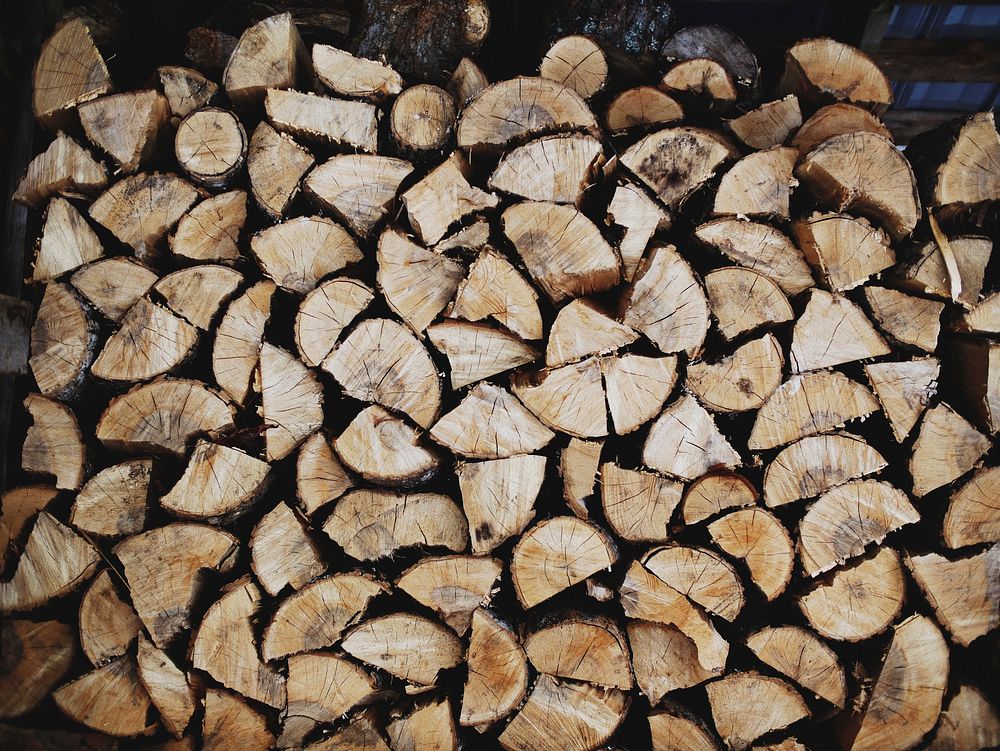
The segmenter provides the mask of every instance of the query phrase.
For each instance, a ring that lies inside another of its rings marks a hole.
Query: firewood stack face
[[[1000,427],[1000,299],[990,267],[1000,190],[1000,142],[991,113],[972,116],[898,149],[878,116],[892,103],[887,78],[859,51],[825,38],[793,45],[777,91],[761,97],[757,62],[736,37],[715,27],[684,29],[667,42],[656,74],[628,89],[611,57],[590,37],[564,36],[521,78],[490,83],[473,60],[463,58],[447,86],[413,85],[387,64],[302,40],[287,13],[247,28],[219,79],[182,67],[160,67],[155,90],[115,93],[106,64],[82,21],[66,23],[45,43],[35,73],[35,114],[53,140],[31,163],[13,198],[40,212],[32,279],[36,301],[21,485],[3,493],[0,521],[0,717],[110,749],[108,735],[142,748],[271,749],[749,749],[967,749],[1000,746],[1000,719],[990,700],[1000,618],[1000,473],[992,443]],[[25,732],[0,724],[0,744]]]

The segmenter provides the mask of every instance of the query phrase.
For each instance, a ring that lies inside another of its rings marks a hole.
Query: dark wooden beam
[[[888,39],[868,52],[891,80],[898,81],[974,82],[994,82],[1000,79],[1000,45],[995,41],[965,40],[906,40]]]

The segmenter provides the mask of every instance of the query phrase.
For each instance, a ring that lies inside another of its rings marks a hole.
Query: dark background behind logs
[[[802,0],[778,2],[672,2],[673,27],[719,22],[740,33],[757,55],[763,71],[762,90],[770,93],[782,69],[784,50],[799,38],[828,35],[865,49],[888,71],[898,103],[885,117],[900,142],[958,113],[996,108],[1000,96],[1000,4],[937,5]],[[304,39],[342,45],[350,31],[351,8],[339,1],[211,2],[204,0],[93,0],[83,6],[119,91],[148,86],[157,65],[188,64],[184,57],[188,29],[204,24],[237,35],[253,21],[290,8],[296,11]],[[31,156],[47,144],[48,136],[37,130],[30,113],[30,75],[39,45],[70,4],[47,0],[0,0],[0,188],[4,193],[0,242],[0,294],[21,295],[26,253],[38,233],[39,216],[6,200]],[[476,58],[493,81],[534,71],[546,45],[544,19],[558,0],[491,0],[492,24],[489,38]],[[0,463],[0,489],[24,482],[19,459],[27,419],[18,403],[30,386],[30,377],[0,376],[0,450],[7,461]],[[793,599],[800,587],[794,586],[772,606],[747,587],[747,606],[736,628],[720,623],[720,632],[732,642],[732,665],[752,665],[741,637],[766,623],[802,621]],[[995,705],[999,703],[997,634],[966,650],[954,649],[952,670],[988,690]],[[900,448],[891,437],[885,418],[878,416],[855,428],[884,452],[891,464],[884,477],[906,489],[911,485],[906,469],[911,440]],[[926,522],[892,537],[912,550],[933,549],[932,531],[940,528],[947,490],[918,504]],[[876,667],[889,638],[886,634],[862,645],[834,644],[850,677],[856,666]],[[637,697],[626,723],[613,740],[624,747],[649,748],[645,701]],[[539,517],[565,512],[552,458],[538,505]],[[295,308],[288,299],[276,307],[268,339],[295,350],[287,338]],[[802,723],[797,737],[813,749],[837,747],[829,723]],[[750,418],[719,415],[718,424],[737,446],[745,444]],[[50,704],[20,723],[30,727],[69,725]],[[107,394],[77,408],[84,433],[92,433],[97,411],[107,400]],[[327,398],[328,426],[335,434],[355,412]],[[278,466],[274,485],[289,501],[294,493],[293,467],[286,461]],[[702,716],[710,716],[702,689],[676,692],[676,698]],[[582,606],[579,586],[552,599],[542,612]],[[633,438],[608,447],[628,467],[638,461],[639,447]],[[234,530],[243,540],[277,496],[272,493],[268,502],[237,522]],[[497,610],[519,612],[506,574]],[[420,556],[411,552],[379,568],[395,575]],[[637,550],[623,544],[620,562],[608,581],[616,581]],[[471,730],[466,748],[497,748],[491,734],[481,739]],[[690,529],[679,538],[690,544],[707,544],[705,529]],[[790,529],[794,529],[804,508],[777,510]],[[322,534],[314,536],[332,562],[344,558]],[[906,609],[929,610],[911,583]],[[440,479],[433,487],[457,495],[453,477]],[[996,289],[999,260],[993,259],[986,287]],[[682,241],[689,228],[681,220],[671,234]],[[463,681],[461,669],[442,676],[443,683]],[[760,487],[761,467],[749,467],[746,473]],[[860,364],[841,369],[864,382]],[[508,559],[513,540],[495,551],[498,557]],[[778,332],[787,343],[791,332],[786,326]],[[206,370],[204,351],[194,366]],[[708,340],[708,352],[718,351],[718,342]],[[444,412],[454,406],[455,395],[443,404]],[[987,227],[997,241],[994,216]],[[328,395],[337,393],[325,379]],[[849,677],[853,696],[858,683]]]

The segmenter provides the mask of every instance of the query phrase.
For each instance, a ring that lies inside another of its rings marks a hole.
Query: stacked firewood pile
[[[969,749],[1000,745],[1000,721],[982,676],[995,676],[1000,576],[1000,472],[990,448],[1000,422],[1000,300],[988,271],[1000,181],[1000,142],[991,114],[974,115],[899,149],[878,117],[892,102],[888,81],[860,51],[825,38],[793,45],[776,93],[764,98],[754,56],[720,28],[683,29],[662,48],[667,67],[642,85],[619,87],[612,58],[589,37],[563,36],[525,77],[491,83],[472,59],[461,59],[447,86],[409,85],[391,66],[323,44],[305,45],[287,13],[247,28],[218,81],[187,67],[159,67],[153,88],[115,93],[106,64],[82,20],[66,22],[44,43],[35,71],[34,112],[52,139],[30,165],[13,199],[44,213],[30,280],[38,292],[21,468],[38,479],[2,495],[0,745],[236,749],[716,749],[720,748]]]

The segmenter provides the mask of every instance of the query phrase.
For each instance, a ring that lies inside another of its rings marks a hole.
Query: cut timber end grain
[[[302,360],[308,365],[314,367],[319,366],[332,351],[345,328],[352,323],[357,316],[367,308],[374,298],[372,290],[363,283],[352,278],[335,278],[320,284],[306,295],[299,308],[295,321],[295,341]]]
[[[921,497],[956,480],[975,466],[981,456],[991,448],[991,440],[980,433],[963,417],[946,404],[940,404],[924,414],[917,440],[914,444],[910,460],[910,471],[913,478],[913,494]]]
[[[374,105],[356,101],[329,98],[309,93],[268,88],[265,103],[268,118],[277,130],[307,140],[354,147],[370,153],[376,152],[378,133],[378,110]]]
[[[628,327],[614,320],[591,301],[586,299],[575,299],[560,310],[550,329],[546,347],[545,366],[552,367],[573,362],[594,354],[604,354],[625,347],[638,339],[638,335]]]
[[[441,388],[436,367],[422,343],[404,325],[389,319],[367,319],[358,324],[351,333],[324,361],[322,367],[335,378],[347,395],[362,401],[373,402],[391,410],[404,413],[422,428],[428,429],[437,418],[440,410]]]
[[[832,430],[852,420],[866,417],[880,409],[874,396],[863,386],[840,373],[820,371],[791,377],[774,391],[758,412],[748,443],[748,448],[754,451],[779,447],[807,436]]]
[[[55,487],[46,485],[29,485],[12,488],[0,494],[0,573],[5,572],[7,564],[12,562],[18,549],[17,544],[29,521],[33,519],[38,512],[46,508],[60,493]]]
[[[578,438],[593,438],[607,435],[607,414],[600,365],[596,357],[581,362],[531,373],[518,372],[511,377],[511,389],[526,407],[548,427]]]
[[[6,613],[31,610],[72,591],[86,581],[96,570],[101,560],[95,548],[82,537],[58,521],[47,512],[43,511],[38,515],[11,579],[0,582],[0,613]]]
[[[719,744],[714,735],[701,720],[681,710],[668,702],[665,708],[649,716],[648,721],[654,751],[718,751]]]
[[[795,221],[792,226],[794,236],[805,257],[816,272],[820,274],[827,287],[835,291],[844,291],[860,285],[869,277],[893,265],[896,259],[888,238],[882,230],[875,228],[864,218],[853,217],[847,214],[815,213],[806,219]]]
[[[442,417],[430,430],[431,437],[454,453],[470,459],[501,459],[521,454],[529,454],[539,450],[554,438],[555,434],[522,405],[518,399],[502,388],[486,382],[479,382],[456,408]]]
[[[730,355],[714,363],[697,362],[688,366],[686,385],[698,399],[711,409],[723,412],[741,412],[758,408],[781,383],[784,360],[780,343],[772,334],[753,340],[739,347]]]
[[[419,334],[438,316],[452,298],[465,273],[462,265],[445,256],[426,249],[415,243],[400,231],[394,228],[388,228],[381,234],[376,255],[378,266],[377,281],[390,307]]]
[[[281,220],[298,192],[300,180],[315,162],[312,154],[284,133],[279,133],[262,120],[252,135],[247,156],[247,166],[251,189],[256,202],[272,220]]]
[[[821,634],[831,639],[854,642],[866,640],[884,631],[894,620],[901,610],[906,587],[901,563],[896,552],[887,547],[880,547],[876,554],[849,565],[833,574],[831,578],[799,598],[799,606],[812,627]]]
[[[468,542],[467,521],[458,506],[449,497],[435,493],[398,494],[383,490],[359,489],[347,493],[337,504],[332,514],[323,526],[323,531],[353,558],[364,561],[375,560],[390,556],[403,549],[418,546],[430,548],[443,547],[455,553],[465,552]]]
[[[176,738],[182,738],[196,709],[195,693],[184,672],[162,651],[158,649],[144,636],[140,636],[138,641],[137,656],[138,675],[159,715],[164,727]]]
[[[474,610],[488,601],[494,584],[502,573],[503,565],[498,559],[469,556],[446,556],[425,558],[406,570],[396,582],[396,586],[433,611],[461,637],[470,629]]]
[[[1000,626],[1000,612],[997,607],[995,594],[1000,584],[1000,547],[995,547],[970,557],[950,560],[936,553],[907,557],[906,564],[934,610],[938,620],[952,636],[953,641],[966,648],[975,640]]]
[[[268,478],[270,466],[238,449],[199,440],[195,446],[182,476],[169,492],[160,499],[161,505],[175,516],[190,519],[206,519],[211,521],[230,520],[246,512],[261,493]]]
[[[610,528],[624,540],[635,542],[664,542],[670,538],[670,523],[673,513],[681,498],[683,485],[653,473],[623,468],[612,462],[602,464],[600,472],[601,499],[605,517]]]
[[[607,401],[615,433],[624,435],[637,429],[657,415],[662,409],[676,382],[677,357],[673,356],[651,357],[630,354],[601,359],[601,369],[605,384]]]
[[[767,506],[774,508],[805,498],[815,497],[844,482],[879,472],[889,464],[885,458],[859,436],[845,432],[806,437],[782,450],[769,464],[764,474],[764,498]]]
[[[902,443],[920,418],[937,391],[937,381],[940,369],[940,361],[934,358],[924,358],[910,361],[874,363],[865,366],[865,372],[876,394],[897,441]]]
[[[730,75],[721,63],[707,58],[693,58],[675,63],[663,76],[659,85],[683,101],[693,103],[692,109],[713,112],[727,111],[737,101],[737,90]]]
[[[59,402],[30,392],[25,398],[23,404],[30,414],[32,424],[27,431],[21,453],[21,466],[26,472],[54,477],[56,489],[75,490],[82,486],[86,465],[86,448],[75,416],[72,410]]]
[[[209,329],[217,314],[242,284],[244,280],[242,274],[225,266],[206,264],[179,270],[166,275],[154,286],[154,291],[163,297],[168,308],[203,331]]]
[[[940,632],[930,619],[924,616],[914,615],[897,626],[870,699],[865,709],[860,728],[851,746],[852,751],[901,751],[915,746],[938,722],[942,701],[948,682],[949,655],[947,645]]]
[[[44,126],[51,129],[67,124],[71,120],[72,110],[82,103],[103,95],[111,90],[112,84],[106,64],[91,37],[91,32],[82,20],[75,18],[62,25],[43,44],[33,72],[33,92],[32,107],[35,118]]]
[[[302,444],[296,463],[296,483],[298,499],[308,516],[341,496],[354,485],[327,440],[321,433],[315,433]]]
[[[608,207],[608,217],[615,225],[624,227],[624,234],[618,246],[618,251],[622,261],[624,280],[631,282],[652,236],[659,230],[670,229],[671,219],[665,210],[639,187],[625,182],[617,186],[613,197]]]
[[[74,721],[105,734],[120,737],[130,737],[151,734],[157,725],[147,723],[147,716],[152,708],[149,696],[140,682],[133,657],[123,656],[61,687],[53,693],[53,699],[61,711]]]
[[[794,547],[787,529],[773,514],[761,508],[746,508],[732,512],[711,523],[708,527],[709,532],[718,547],[731,556],[742,559],[749,570],[753,581],[770,602],[783,593],[790,582],[795,561]]]
[[[755,92],[759,86],[760,69],[756,57],[746,44],[737,34],[725,27],[714,25],[701,25],[682,28],[664,43],[660,54],[666,61],[673,62],[695,58],[709,58],[721,62],[739,87],[748,94]]]
[[[37,283],[50,281],[64,274],[101,257],[104,253],[102,245],[96,234],[76,208],[63,198],[55,197],[49,203],[45,212],[43,230],[38,242],[32,275],[32,280]]]
[[[401,199],[406,208],[410,224],[424,242],[429,245],[436,243],[445,236],[452,224],[473,213],[497,207],[499,198],[470,184],[466,176],[470,171],[469,164],[460,152],[456,151],[445,161],[436,167],[421,180],[401,195]]]
[[[79,195],[94,195],[107,185],[108,175],[103,164],[95,160],[88,150],[60,131],[45,151],[33,158],[12,197],[13,200],[39,210],[48,198],[57,194],[72,197]]]
[[[227,532],[205,525],[185,523],[174,523],[129,538],[116,546],[113,551],[123,566],[131,599],[136,611],[157,647],[163,648],[190,627],[189,616],[191,608],[200,590],[200,570],[205,569],[228,570],[233,566],[238,548],[238,540]]]
[[[547,201],[556,203],[579,204],[588,188],[592,185],[596,171],[603,162],[602,144],[595,137],[583,134],[545,136],[512,150],[503,157],[489,179],[488,187],[517,197],[535,201]]]
[[[540,522],[521,537],[514,549],[510,567],[514,587],[519,600],[525,608],[531,608],[563,590],[612,565],[617,559],[617,551],[610,537],[601,529],[575,517],[561,516]]]
[[[495,460],[459,464],[456,469],[463,507],[470,528],[473,552],[479,554],[488,553],[511,537],[518,535],[526,528],[534,514],[534,505],[544,479],[546,463],[545,456],[521,455]]]
[[[535,630],[526,637],[524,648],[530,661],[538,672],[555,677],[587,682],[599,686],[629,690],[633,684],[627,641],[623,632],[615,621],[605,617],[573,614]]]
[[[205,751],[225,751],[229,749],[238,748],[247,751],[266,751],[274,747],[275,739],[268,729],[267,718],[260,712],[252,707],[239,695],[208,686],[205,697],[202,736]]]
[[[265,18],[244,31],[230,57],[223,73],[223,84],[230,99],[240,109],[249,109],[261,103],[268,88],[290,88],[311,73],[309,60],[291,13],[285,13]]]
[[[814,107],[831,101],[845,101],[857,104],[879,114],[887,109],[893,103],[893,96],[889,80],[872,59],[854,47],[829,38],[814,38],[800,41],[790,47],[786,54],[784,74],[779,85],[780,90],[796,94],[800,100]]]
[[[356,57],[348,52],[325,44],[315,44],[312,48],[312,63],[316,75],[322,83],[332,91],[342,96],[366,99],[376,103],[397,95],[403,90],[403,79],[392,67],[379,61]]]
[[[1000,292],[994,292],[977,303],[974,308],[964,315],[962,319],[955,323],[957,330],[983,334],[1000,334]]]
[[[537,301],[537,294],[524,278],[506,259],[494,251],[486,250],[473,261],[466,278],[458,287],[449,316],[477,321],[490,316],[526,341],[542,339],[542,323]]]
[[[446,88],[455,101],[457,107],[462,108],[472,99],[479,94],[490,85],[489,81],[486,75],[478,65],[468,57],[463,57],[456,66],[447,84]]]
[[[707,684],[706,689],[715,725],[729,749],[745,749],[762,735],[785,728],[794,723],[810,716],[809,709],[799,694],[784,681],[751,671],[732,674],[717,681]]]
[[[886,482],[871,480],[855,480],[836,487],[823,494],[810,508],[799,524],[799,549],[804,571],[808,576],[813,577],[864,553],[867,545],[881,542],[886,535],[902,527],[920,521],[920,515],[908,500],[906,494]]]
[[[940,329],[940,318],[945,307],[944,303],[937,302],[907,295],[896,290],[878,286],[865,287],[865,295],[874,317],[880,327],[890,338],[899,343],[916,347],[930,353],[935,352]]]
[[[790,362],[792,373],[799,373],[827,368],[844,363],[890,354],[891,350],[859,307],[847,298],[814,288],[804,311],[795,324],[790,352]]]
[[[196,189],[189,183],[173,174],[155,173],[140,173],[123,179],[114,185],[94,201],[89,210],[90,216],[109,230],[123,243],[131,247],[138,258],[155,257],[159,252],[158,246],[163,238],[195,203],[198,197]]]
[[[601,47],[589,38],[584,36],[566,36],[555,42],[542,59],[539,69],[540,76],[568,87],[585,99],[589,99],[603,89],[608,79],[608,61]]]
[[[7,719],[17,717],[29,712],[42,702],[65,675],[69,668],[76,651],[74,634],[70,627],[56,621],[33,622],[26,620],[5,619],[0,625],[0,640],[4,656],[0,663],[0,718]]]
[[[943,524],[943,539],[948,548],[956,548],[988,542],[1000,542],[1000,514],[995,500],[1000,496],[1000,466],[978,470],[973,477],[952,495]]]
[[[753,153],[741,159],[723,176],[716,193],[713,211],[714,216],[726,216],[730,215],[775,217],[789,219],[789,201],[792,189],[798,184],[792,173],[797,156],[795,150],[787,147],[775,147]]]
[[[175,66],[164,66],[157,69],[158,77],[169,106],[170,114],[175,118],[182,119],[197,109],[207,104],[218,93],[218,84],[209,80],[199,72],[190,68]]]
[[[713,677],[712,673],[704,669],[698,661],[697,650],[693,641],[674,626],[637,620],[627,622],[627,629],[632,655],[632,666],[639,689],[648,697],[650,704],[655,705],[669,692],[695,686]]]
[[[992,111],[975,114],[914,138],[907,150],[907,155],[917,172],[923,199],[928,207],[942,208],[949,212],[958,211],[1000,198],[1000,171],[996,168],[1000,157],[1000,140]]]
[[[654,247],[645,257],[636,272],[632,282],[621,295],[620,305],[622,322],[643,333],[664,353],[685,352],[691,357],[697,356],[701,351],[710,323],[708,302],[696,276],[690,266],[672,245]]]
[[[970,236],[948,237],[949,252],[957,269],[957,280],[949,269],[949,260],[945,258],[936,242],[929,242],[921,246],[912,260],[895,272],[902,287],[940,298],[953,299],[966,308],[972,308],[978,301],[984,282],[985,272],[991,258],[993,246],[991,240],[985,237]],[[952,291],[957,286],[960,290],[955,299]]]
[[[893,135],[881,120],[867,110],[854,105],[842,102],[838,102],[820,108],[802,125],[790,142],[792,146],[797,148],[800,157],[804,156],[810,151],[829,138],[850,133],[863,132],[874,133],[893,141]]]
[[[309,292],[325,277],[361,260],[362,254],[353,238],[339,225],[325,217],[312,216],[295,218],[268,228],[253,236],[251,240],[251,249],[265,274],[283,288],[301,294]]]
[[[677,122],[683,118],[682,106],[673,98],[659,89],[652,86],[640,86],[622,91],[613,98],[608,106],[605,116],[605,122],[608,129],[613,132],[618,133],[647,126],[657,126]]]
[[[335,441],[335,449],[346,467],[369,481],[383,486],[408,488],[424,484],[438,472],[442,462],[437,453],[423,445],[422,434],[405,421],[396,417],[378,405],[371,405],[358,414]]]
[[[837,656],[822,640],[806,629],[795,626],[766,627],[747,638],[747,645],[760,660],[794,681],[802,687],[839,708],[844,708],[847,697],[845,677]]]
[[[43,394],[56,398],[71,398],[77,395],[82,385],[87,367],[93,358],[98,339],[96,323],[92,321],[83,302],[68,285],[53,282],[46,285],[44,294],[31,330],[30,355],[28,363],[38,388]]]
[[[729,341],[745,333],[763,327],[788,321],[793,319],[793,311],[780,287],[765,274],[748,268],[726,267],[711,271],[703,277],[712,314],[723,337]]]
[[[305,191],[321,208],[331,212],[342,221],[358,236],[367,236],[387,213],[401,183],[411,174],[413,167],[410,162],[390,157],[365,154],[336,155],[311,171],[304,183]]]
[[[731,621],[739,614],[745,602],[743,589],[735,569],[719,555],[706,549],[677,545],[669,545],[653,549],[643,556],[642,563],[645,568],[663,582],[709,612]]]
[[[323,425],[323,389],[316,376],[303,365],[295,356],[283,349],[264,343],[261,349],[259,367],[262,403],[260,413],[266,426],[265,439],[268,462],[279,460],[290,454],[306,438]]]
[[[366,575],[351,573],[342,573],[323,578],[308,584],[282,601],[264,632],[261,648],[263,659],[270,661],[298,653],[322,649],[331,646],[339,640],[344,630],[360,618],[375,597],[388,591],[387,586]]]
[[[210,197],[198,204],[180,219],[175,234],[169,238],[170,248],[175,255],[195,261],[235,261],[240,258],[239,237],[247,217],[247,194],[242,190],[236,190]]]
[[[291,656],[288,661],[287,704],[281,716],[282,732],[277,741],[277,748],[302,748],[304,739],[319,725],[332,723],[356,706],[371,701],[377,686],[374,678],[348,660],[337,655],[320,653]]]
[[[716,472],[703,475],[689,485],[685,494],[683,508],[683,517],[685,524],[692,525],[707,519],[729,509],[755,505],[760,497],[752,482],[741,475],[730,472]]]
[[[217,329],[212,354],[212,368],[217,384],[238,404],[243,404],[252,390],[251,378],[257,366],[265,327],[270,314],[271,299],[276,289],[274,282],[265,280],[256,284],[229,305]]]
[[[602,451],[604,446],[604,440],[588,441],[577,438],[571,438],[568,444],[560,453],[558,470],[563,482],[563,498],[575,515],[586,520],[589,516],[585,500],[593,495]]]
[[[801,253],[788,236],[767,224],[736,219],[719,219],[700,226],[695,230],[695,236],[702,242],[720,252],[741,266],[758,271],[779,285],[785,294],[795,295],[813,286],[814,282],[807,263]]]
[[[71,278],[71,283],[90,303],[109,319],[116,322],[148,291],[157,280],[157,275],[143,264],[122,256],[117,256],[100,260],[87,265],[75,272]]]
[[[403,680],[422,686],[435,685],[440,671],[455,667],[463,661],[463,645],[453,632],[436,622],[421,616],[404,613],[395,613],[368,620],[348,632],[341,645],[344,651],[360,660],[382,669]]]
[[[635,561],[628,570],[620,588],[620,598],[624,613],[629,618],[674,626],[694,643],[697,655],[697,661],[702,670],[718,675],[724,671],[730,646],[718,633],[707,616],[683,595],[646,569],[639,561]]]
[[[625,718],[630,702],[629,693],[613,688],[599,688],[586,683],[564,681],[542,674],[537,679],[528,698],[498,738],[499,742],[506,751],[583,751],[599,747],[611,737]]]
[[[436,151],[443,149],[448,142],[455,127],[456,115],[455,104],[450,94],[442,88],[429,84],[422,84],[405,89],[396,99],[390,111],[390,130],[394,140],[403,151],[408,152]]]
[[[1000,720],[995,709],[980,690],[970,685],[966,684],[961,686],[957,694],[951,698],[928,748],[931,751],[963,751],[963,749],[985,749],[1000,745]]]
[[[490,85],[475,97],[463,110],[457,130],[457,145],[466,150],[479,149],[501,151],[511,142],[525,140],[530,137],[554,132],[579,131],[596,132],[599,124],[583,99],[572,89],[544,78],[520,77]]]
[[[78,114],[88,139],[112,157],[126,174],[136,172],[142,163],[146,162],[155,154],[159,139],[169,120],[169,109],[167,99],[155,91],[128,92],[99,98],[78,106]]]
[[[380,729],[381,725],[375,718],[374,711],[369,710],[361,713],[340,730],[324,735],[324,739],[311,744],[307,748],[311,751],[392,751],[384,738]]]
[[[247,698],[281,709],[286,705],[285,686],[286,682],[283,676],[260,661],[252,624],[261,603],[261,592],[248,576],[229,586],[215,603],[209,607],[195,633],[191,645],[190,658],[194,668],[205,671],[223,685],[240,693]]]
[[[94,377],[109,381],[143,381],[174,370],[190,356],[199,338],[199,330],[164,307],[141,297],[122,318],[119,329],[109,337],[91,368],[91,373]]]
[[[474,323],[455,320],[447,320],[430,326],[427,330],[428,336],[436,348],[447,356],[450,368],[450,378],[452,389],[457,389],[536,360],[540,353],[506,330],[481,323]]]
[[[715,424],[712,417],[692,396],[684,394],[664,410],[651,427],[643,449],[643,462],[654,469],[682,479],[692,480],[714,469],[729,469],[739,466],[742,462],[741,458]]]
[[[882,226],[894,240],[901,240],[912,232],[920,217],[920,205],[914,176],[909,164],[893,143],[883,136],[865,132],[856,132],[832,137],[808,153],[799,163],[795,173],[820,203],[839,211],[850,209],[868,217]]]
[[[142,624],[132,608],[119,595],[109,570],[104,570],[93,581],[81,601],[79,615],[80,644],[84,653],[91,663],[96,666],[125,654],[142,629]],[[120,576],[115,572],[114,577]]]
[[[677,210],[686,199],[704,185],[714,176],[725,161],[737,158],[736,150],[720,135],[703,129],[688,127],[678,127],[660,130],[648,135],[627,149],[621,156],[621,164],[638,177],[659,196],[660,200],[670,209]]]
[[[244,129],[238,118],[232,112],[212,107],[205,107],[190,114],[178,125],[175,141],[175,153],[178,163],[189,177],[197,182],[212,188],[224,188],[243,166],[247,152],[247,137]]]
[[[797,131],[802,124],[802,117],[797,96],[788,95],[780,99],[765,103],[756,108],[725,122],[727,129],[741,142],[750,149],[761,150],[784,144],[792,133]]]
[[[460,721],[461,726],[480,726],[495,722],[507,716],[523,699],[527,690],[528,672],[526,656],[514,633],[487,610],[477,608],[471,618],[471,636],[467,653],[468,671],[463,693]]]
[[[400,751],[416,751],[424,748],[445,751],[459,751],[459,741],[450,702],[446,697],[424,705],[401,718],[390,721],[387,727],[387,732],[394,748]]]

